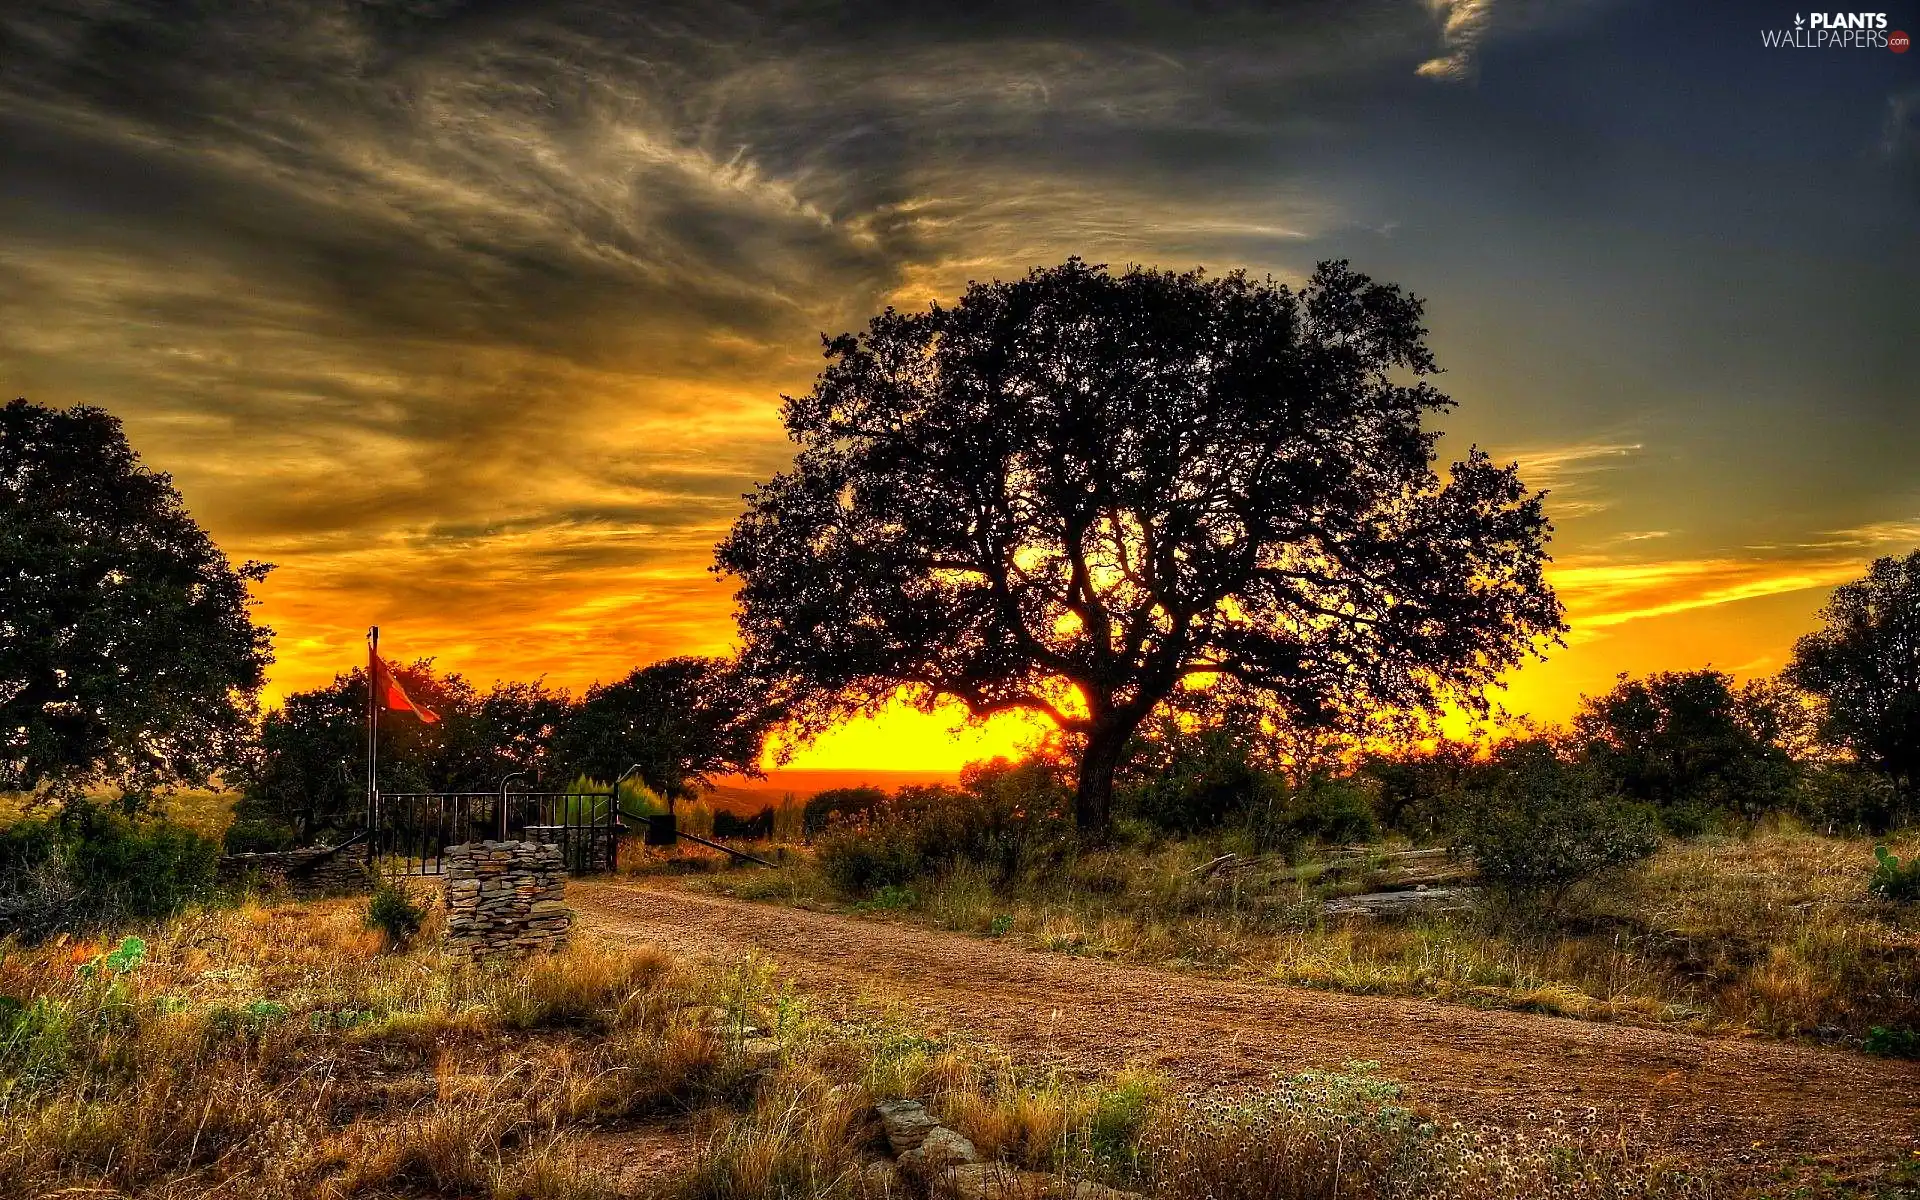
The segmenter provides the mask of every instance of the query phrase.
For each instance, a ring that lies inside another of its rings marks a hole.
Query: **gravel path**
[[[1782,1166],[1848,1176],[1920,1149],[1920,1064],[1759,1040],[1725,1039],[1411,1000],[1252,984],[1051,954],[924,928],[692,894],[666,880],[571,882],[567,895],[586,929],[616,940],[646,942],[685,954],[734,958],[751,951],[770,957],[802,988],[841,1008],[876,1004],[903,1011],[931,1030],[979,1035],[1024,1061],[1091,1074],[1144,1064],[1197,1091],[1249,1085],[1279,1074],[1370,1058],[1435,1114],[1522,1128],[1558,1113],[1623,1135],[1644,1148],[1753,1181]]]

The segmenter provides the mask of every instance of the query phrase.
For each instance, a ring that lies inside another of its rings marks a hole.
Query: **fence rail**
[[[611,792],[509,792],[452,792],[378,793],[371,804],[369,851],[376,866],[390,874],[435,875],[443,873],[446,848],[463,843],[499,838],[544,841],[560,845],[569,872],[580,874],[613,869],[619,825],[616,799]]]

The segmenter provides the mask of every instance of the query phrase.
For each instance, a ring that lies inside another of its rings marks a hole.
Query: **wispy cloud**
[[[1520,464],[1523,478],[1535,489],[1550,491],[1549,508],[1556,517],[1567,518],[1591,515],[1605,510],[1612,502],[1603,477],[1628,467],[1643,450],[1642,443],[1618,441],[1584,441],[1571,444],[1518,449],[1508,455]]]
[[[1493,0],[1425,0],[1427,7],[1441,18],[1444,52],[1419,64],[1416,72],[1425,77],[1444,80],[1457,80],[1469,77],[1474,69],[1474,55],[1491,22],[1494,5]]]
[[[1861,574],[1861,564],[1847,559],[1797,563],[1765,559],[1706,558],[1657,561],[1619,561],[1606,556],[1574,555],[1554,564],[1550,578],[1566,605],[1575,638],[1634,622],[1784,593],[1831,587]]]
[[[1416,9],[1289,6],[1196,23],[1176,5],[1035,21],[908,9],[848,18],[831,8],[571,0],[513,5],[321,5],[291,0],[179,7],[146,0],[23,0],[0,11],[0,175],[0,383],[43,401],[106,403],[233,554],[277,561],[261,611],[281,632],[276,687],[305,686],[349,660],[358,629],[380,619],[411,645],[483,674],[542,669],[579,683],[657,655],[726,644],[728,593],[704,568],[743,491],[787,462],[777,396],[804,388],[818,364],[818,334],[851,327],[887,301],[914,304],[1072,253],[1113,261],[1309,268],[1302,242],[1347,219],[1302,173],[1280,166],[1333,129],[1328,88],[1413,52],[1423,25]]]

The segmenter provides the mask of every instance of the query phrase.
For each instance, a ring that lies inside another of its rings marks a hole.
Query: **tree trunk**
[[[1104,841],[1110,831],[1112,794],[1115,772],[1132,731],[1133,724],[1109,719],[1097,721],[1089,733],[1082,754],[1075,798],[1076,826],[1083,837],[1095,842]]]

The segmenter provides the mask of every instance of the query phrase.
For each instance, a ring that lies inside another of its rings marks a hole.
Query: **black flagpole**
[[[368,631],[369,656],[366,677],[367,715],[367,750],[366,813],[370,859],[378,852],[375,846],[378,816],[377,763],[377,722],[378,704],[376,690],[378,627],[373,625]]]

